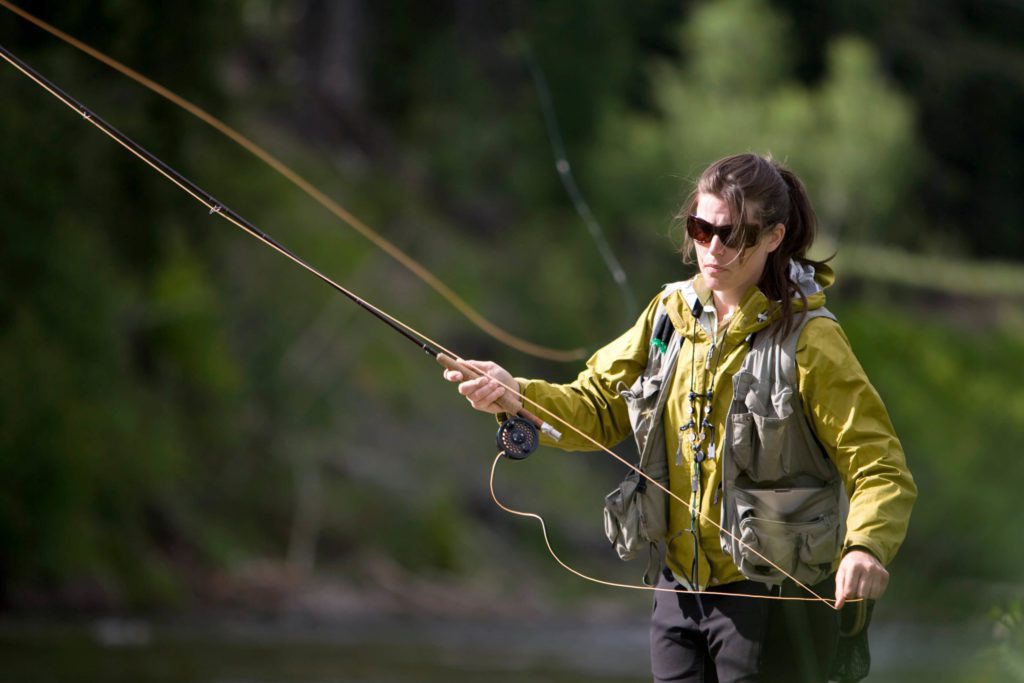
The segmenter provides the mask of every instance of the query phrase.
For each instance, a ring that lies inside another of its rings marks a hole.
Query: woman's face
[[[717,234],[707,243],[694,242],[698,264],[705,283],[725,304],[738,304],[747,290],[759,280],[770,252],[775,250],[781,243],[785,230],[783,224],[778,224],[767,231],[763,231],[757,244],[742,250],[725,246]],[[718,227],[741,221],[733,221],[727,204],[715,195],[700,193],[694,214],[698,217]]]

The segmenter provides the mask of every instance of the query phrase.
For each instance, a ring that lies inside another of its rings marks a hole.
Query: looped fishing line
[[[492,499],[499,508],[513,515],[535,519],[540,525],[547,550],[556,562],[566,570],[583,579],[597,584],[615,588],[701,595],[726,596],[742,598],[797,602],[823,602],[835,610],[834,603],[807,589],[813,597],[807,596],[784,596],[753,594],[706,590],[692,590],[681,587],[677,588],[631,584],[610,581],[590,576],[574,568],[561,559],[553,548],[547,530],[545,521],[541,515],[512,508],[501,502],[496,493],[494,482],[498,462],[505,456],[505,452],[499,452],[493,461],[490,472],[489,485]],[[863,598],[851,598],[846,601],[851,603],[862,602]]]

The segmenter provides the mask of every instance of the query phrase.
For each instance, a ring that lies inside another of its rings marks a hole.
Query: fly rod
[[[0,44],[0,56],[20,72],[155,170],[208,209],[210,215],[218,215],[284,256],[342,294],[433,358],[446,369],[462,372],[465,378],[474,378],[480,376],[479,372],[454,354],[429,343],[425,336],[336,282],[166,163],[130,138]],[[524,408],[516,406],[509,394],[505,394],[496,402],[512,416],[502,424],[497,436],[498,445],[510,457],[521,460],[538,446],[537,428],[556,441],[562,437],[552,426]]]

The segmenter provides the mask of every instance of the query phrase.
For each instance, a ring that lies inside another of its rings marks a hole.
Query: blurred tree
[[[793,42],[785,20],[760,0],[730,0],[703,6],[695,11],[681,32],[680,43],[689,60],[681,64],[659,63],[653,74],[657,116],[626,114],[609,119],[598,167],[613,173],[622,169],[610,160],[626,156],[629,172],[644,175],[623,184],[620,174],[602,179],[609,195],[629,206],[631,192],[648,178],[680,171],[694,177],[712,160],[736,152],[776,153],[806,180],[826,233],[838,237],[891,241],[891,216],[906,198],[919,162],[910,102],[887,84],[869,45],[851,37],[831,42],[827,71],[817,87],[806,87],[794,78],[789,47]]]
[[[954,246],[969,255],[1018,260],[1024,257],[1024,194],[1018,191],[1024,182],[1024,118],[1019,115],[1024,106],[1024,3],[999,0],[912,0],[859,2],[794,0],[772,0],[794,23],[799,40],[793,43],[801,78],[812,83],[820,79],[826,68],[828,43],[837,35],[853,33],[870,42],[879,53],[886,70],[915,103],[915,127],[925,151],[919,162],[928,172],[917,174],[911,187],[919,219],[901,227],[902,239],[909,247],[939,251]],[[978,225],[984,225],[987,238],[979,241],[975,236]]]
[[[205,262],[218,256],[218,240],[196,224],[194,211],[160,180],[7,66],[0,74],[9,105],[0,112],[0,154],[16,171],[0,175],[4,220],[0,222],[0,378],[0,470],[6,486],[0,513],[0,591],[34,587],[55,600],[113,602],[162,602],[179,596],[178,568],[191,556],[202,556],[207,540],[193,510],[208,499],[220,455],[238,446],[239,431],[222,417],[235,408],[242,375],[228,349],[219,289]],[[230,33],[232,7],[208,8],[194,2],[144,11],[114,1],[87,7],[65,3],[32,9],[87,41],[100,44],[169,86],[209,91],[212,73],[205,65],[221,51]],[[0,23],[18,53],[176,166],[188,153],[187,138],[167,104],[136,96],[122,77],[103,70],[4,11]],[[75,598],[62,589],[77,584]]]

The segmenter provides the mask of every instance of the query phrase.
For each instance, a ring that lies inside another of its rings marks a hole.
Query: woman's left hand
[[[841,561],[836,574],[835,609],[840,609],[848,598],[879,599],[884,593],[889,581],[889,573],[878,559],[868,551],[853,549],[846,554]]]

